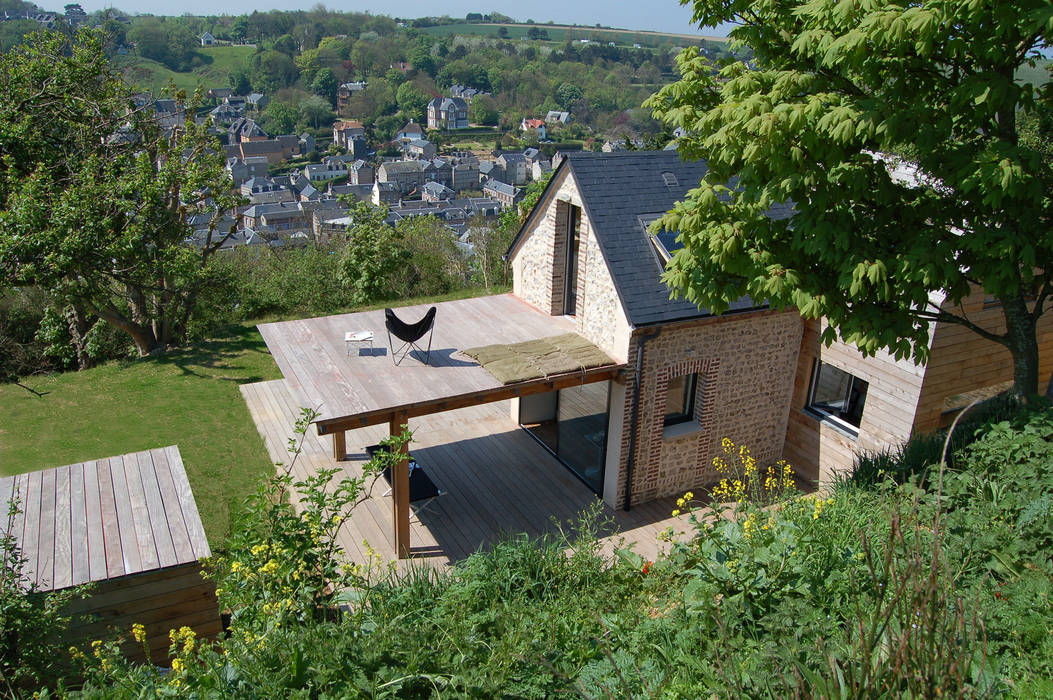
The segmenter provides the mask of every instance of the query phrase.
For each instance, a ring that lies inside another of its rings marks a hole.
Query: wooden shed
[[[201,637],[214,637],[222,631],[214,583],[201,577],[200,559],[211,555],[178,447],[168,447],[0,478],[0,525],[13,533],[26,560],[25,585],[34,584],[39,591],[58,590],[90,582],[96,584],[88,596],[71,603],[71,642],[101,638],[115,630],[127,638],[126,650],[131,658],[143,659],[142,648],[130,641],[132,623],[144,624],[152,660],[162,663],[166,661],[170,629],[189,626]],[[9,520],[7,504],[15,497],[21,512]]]

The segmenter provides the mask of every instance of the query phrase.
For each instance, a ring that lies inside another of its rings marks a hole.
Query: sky
[[[469,12],[500,12],[521,21],[532,19],[539,23],[548,22],[592,25],[598,22],[616,28],[721,36],[726,35],[726,31],[700,30],[692,25],[690,9],[679,4],[677,0],[648,0],[634,2],[599,0],[536,0],[530,3],[512,2],[505,0],[454,0],[439,4],[417,0],[402,0],[397,3],[332,1],[323,3],[331,9],[342,11],[368,11],[378,14],[418,17],[445,14],[455,17],[462,17]],[[228,0],[218,3],[213,0],[182,0],[176,4],[169,0],[81,0],[80,3],[87,13],[113,6],[129,14],[245,14],[253,11],[311,9],[319,0]],[[59,11],[69,0],[39,0],[36,4],[48,10]]]

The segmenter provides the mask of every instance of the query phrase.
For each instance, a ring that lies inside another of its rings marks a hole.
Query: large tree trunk
[[[100,309],[96,312],[100,318],[110,325],[128,334],[135,345],[138,354],[142,357],[147,356],[161,349],[161,345],[149,325],[143,326],[132,322],[120,315],[109,311]]]
[[[86,337],[91,328],[88,313],[78,305],[74,304],[66,308],[65,315],[67,326],[71,336],[77,357],[78,369],[83,370],[94,366],[94,360],[87,354],[86,345]]]
[[[1021,403],[1028,404],[1038,395],[1039,377],[1039,356],[1035,320],[1032,316],[1022,295],[1018,295],[1014,297],[1001,299],[1006,325],[1006,344],[1012,356],[1014,367],[1013,386],[1010,393]]]

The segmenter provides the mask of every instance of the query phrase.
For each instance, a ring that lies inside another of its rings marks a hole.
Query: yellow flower
[[[171,664],[171,668],[173,672],[179,673],[185,670],[185,664],[182,659],[178,658],[173,659]]]
[[[132,626],[132,634],[134,639],[140,644],[144,644],[146,640],[146,631],[144,625],[135,622]]]
[[[231,565],[231,571],[236,573],[242,569],[242,564],[238,561],[234,561]]]
[[[265,564],[260,569],[261,573],[265,574],[269,574],[275,572],[279,567],[279,563],[273,559],[271,559]]]
[[[674,509],[672,512],[672,516],[675,517],[680,515],[681,511],[678,509]]]

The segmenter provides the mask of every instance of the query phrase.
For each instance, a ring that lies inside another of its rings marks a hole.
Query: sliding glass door
[[[560,390],[554,393],[525,397],[521,400],[520,422],[537,440],[551,451],[594,492],[602,493],[608,420],[609,382],[598,382]]]

